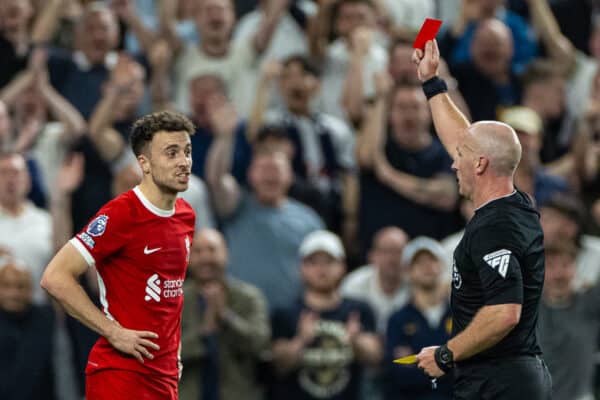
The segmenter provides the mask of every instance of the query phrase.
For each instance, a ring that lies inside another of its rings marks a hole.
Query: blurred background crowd
[[[594,399],[600,316],[600,131],[600,5],[597,0],[55,0],[0,0],[0,399],[83,399],[84,370],[95,335],[54,306],[38,284],[49,258],[111,198],[137,185],[141,175],[127,141],[131,124],[137,117],[156,110],[173,109],[187,114],[197,127],[192,140],[193,176],[184,197],[197,212],[197,228],[186,282],[182,331],[184,372],[180,387],[180,399],[450,399],[451,378],[442,378],[436,391],[418,368],[393,365],[390,360],[448,340],[451,328],[448,301],[453,253],[465,224],[476,210],[459,196],[450,158],[436,137],[427,104],[411,61],[412,41],[426,16],[445,21],[437,38],[444,61],[440,74],[446,79],[451,97],[472,120],[498,119],[514,127],[524,152],[515,177],[517,186],[531,195],[539,208],[546,241],[546,281],[538,332],[554,382],[556,400]],[[80,283],[95,300],[99,289],[93,269]]]

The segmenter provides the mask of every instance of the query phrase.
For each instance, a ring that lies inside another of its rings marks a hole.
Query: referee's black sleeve
[[[474,264],[478,270],[484,297],[485,305],[510,304],[523,304],[523,283],[521,267],[514,249],[518,249],[518,244],[514,243],[511,226],[499,225],[478,230],[472,243],[471,252]]]

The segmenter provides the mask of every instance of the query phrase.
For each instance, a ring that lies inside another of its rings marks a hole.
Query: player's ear
[[[151,168],[150,163],[148,158],[145,154],[141,154],[137,156],[138,163],[144,175],[149,174],[150,174],[151,170]]]

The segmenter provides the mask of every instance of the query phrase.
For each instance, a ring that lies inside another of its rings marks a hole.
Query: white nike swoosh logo
[[[162,247],[152,249],[148,249],[147,245],[144,249],[144,254],[149,255],[147,254],[151,254],[160,250],[161,248]]]

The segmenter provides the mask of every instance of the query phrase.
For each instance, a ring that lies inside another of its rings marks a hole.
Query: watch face
[[[441,360],[445,363],[448,363],[450,360],[450,355],[446,352],[441,352],[440,356]]]

